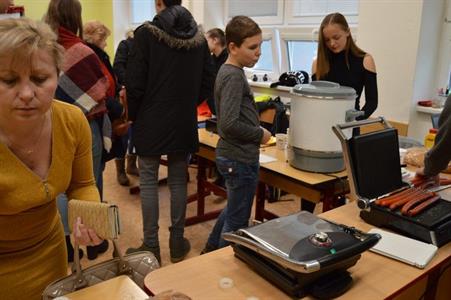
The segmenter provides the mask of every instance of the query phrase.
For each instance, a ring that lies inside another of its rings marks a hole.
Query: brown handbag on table
[[[120,275],[128,275],[140,288],[144,289],[144,279],[147,274],[156,269],[159,268],[159,264],[153,253],[146,251],[137,252],[123,256],[117,244],[117,242],[113,237],[115,235],[104,234],[100,237],[111,239],[114,246],[114,252],[118,257],[94,265],[85,269],[81,268],[79,253],[79,245],[75,242],[74,257],[74,262],[72,265],[72,274],[55,281],[47,286],[42,295],[43,300],[48,300],[71,293],[77,290],[94,285]],[[96,232],[104,232],[111,233],[115,231],[113,228],[119,228],[118,222],[117,207],[106,203],[94,202],[75,200],[69,200],[69,219],[80,216],[84,224],[91,222],[88,226],[96,230]],[[117,216],[110,217],[115,214]]]

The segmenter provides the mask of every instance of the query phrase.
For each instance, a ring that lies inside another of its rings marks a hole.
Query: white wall
[[[451,0],[447,0],[446,7],[446,13],[441,20],[444,27],[441,34],[440,43],[440,53],[438,59],[438,69],[436,81],[439,86],[444,87],[448,82],[451,70],[451,17]]]
[[[125,34],[129,28],[131,21],[130,4],[128,0],[126,1],[113,1],[113,22],[114,44],[114,51],[116,51],[118,43],[121,41],[125,38]],[[114,57],[111,57],[111,62],[113,62]]]
[[[431,126],[431,115],[416,111],[416,104],[418,100],[434,98],[437,93],[437,89],[440,84],[437,80],[438,76],[438,59],[442,35],[445,6],[445,0],[437,0],[433,1],[424,1],[423,6],[421,22],[421,28],[416,63],[414,86],[410,109],[409,128],[409,136],[416,138],[418,140],[422,140]]]
[[[224,1],[222,0],[207,0],[209,1],[197,0],[200,2],[204,2],[204,12],[205,10],[204,17],[204,21],[202,22],[205,29],[208,30],[212,28],[219,27],[217,28],[225,29],[224,18]]]
[[[397,1],[382,1],[360,1],[358,33],[358,45],[374,57],[377,71],[379,102],[378,109],[373,115],[383,115],[388,119],[408,123],[410,106],[413,93],[414,79],[420,31],[422,4],[423,0]]]
[[[418,100],[433,97],[438,86],[437,78],[439,53],[443,52],[440,45],[445,7],[445,0],[417,0],[377,1],[361,0],[360,4],[358,34],[358,44],[365,50],[371,53],[375,58],[378,76],[379,105],[375,115],[383,115],[388,119],[409,124],[408,135],[421,141],[430,126],[430,115],[416,112],[416,104]]]

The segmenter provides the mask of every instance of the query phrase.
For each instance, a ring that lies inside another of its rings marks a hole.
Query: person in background
[[[108,86],[106,103],[108,110],[110,119],[113,121],[116,119],[120,118],[123,112],[123,108],[119,100],[119,95],[120,87],[119,85],[108,55],[104,50],[107,45],[106,41],[111,32],[103,23],[93,20],[85,23],[83,27],[83,33],[84,39],[89,47],[96,53],[101,62],[102,71],[108,80],[109,85]],[[121,185],[128,186],[130,182],[125,172],[125,162],[124,158],[127,148],[127,140],[120,136],[115,136],[113,132],[112,141],[112,148],[109,156],[120,157],[115,159],[117,175],[117,180]],[[104,156],[103,163],[107,160]]]
[[[46,22],[57,33],[58,41],[64,48],[64,62],[62,66],[55,95],[56,99],[78,106],[84,113],[89,122],[92,136],[92,154],[94,175],[99,192],[102,199],[103,182],[102,175],[104,166],[102,159],[104,148],[108,153],[111,148],[111,124],[107,114],[106,101],[105,103],[108,87],[108,81],[102,70],[101,63],[98,57],[86,44],[83,40],[83,28],[81,14],[81,3],[77,0],[50,0],[45,18]],[[58,202],[63,222],[65,221],[65,230],[68,235],[67,218],[67,198],[64,194],[58,197]],[[99,247],[87,247],[88,258],[93,259],[97,258],[98,253],[104,253],[108,248],[108,241],[104,241]],[[70,261],[73,250],[69,239],[67,238],[69,259]]]
[[[63,228],[59,216],[55,199],[58,194],[65,192],[72,198],[90,201],[100,201],[92,170],[91,135],[88,122],[79,108],[53,99],[58,81],[58,76],[63,64],[63,48],[57,43],[56,36],[46,24],[22,18],[0,20],[0,203],[0,299],[5,300],[21,299],[36,300],[41,299],[41,294],[47,285],[67,274],[67,262]],[[95,245],[102,242],[93,230],[85,227],[79,218],[74,225],[74,238],[82,245]]]
[[[153,252],[160,262],[160,248],[158,234],[159,205],[158,186],[158,172],[161,155],[167,154],[168,164],[168,181],[171,205],[171,220],[169,244],[171,262],[177,262],[183,260],[190,250],[190,243],[184,236],[185,215],[187,202],[187,163],[189,154],[198,152],[198,138],[196,109],[198,101],[210,97],[214,78],[208,46],[203,33],[198,30],[196,22],[190,12],[181,5],[181,0],[155,0],[156,14],[152,22],[146,22],[135,30],[133,47],[128,59],[126,75],[126,88],[129,107],[129,116],[133,124],[133,138],[139,159],[140,181],[143,221],[143,244],[137,248],[128,248],[127,253],[145,250]]]
[[[439,173],[446,169],[451,160],[451,95],[446,99],[445,105],[439,118],[439,128],[435,140],[434,146],[426,153],[424,161],[424,167],[417,170],[416,174],[420,177],[433,178],[438,184],[439,180]]]
[[[225,34],[223,30],[219,28],[213,28],[206,32],[205,36],[207,40],[209,49],[211,53],[211,56],[213,60],[214,68],[214,73],[217,74],[220,68],[225,62],[227,60],[228,54],[226,44]],[[215,105],[215,101],[212,97],[212,99],[207,99],[207,103],[209,107],[211,112],[216,115]]]
[[[352,87],[356,90],[357,96],[355,104],[355,109],[364,111],[364,115],[357,118],[359,120],[367,119],[376,110],[378,103],[378,95],[376,69],[375,63],[372,56],[359,48],[353,40],[349,26],[344,16],[339,13],[331,13],[325,17],[320,25],[317,56],[312,65],[312,80],[324,80],[339,83],[340,85]],[[365,89],[365,105],[361,108],[360,100],[363,89]]]
[[[220,68],[225,62],[227,60],[228,54],[226,43],[226,39],[225,34],[223,30],[219,28],[213,28],[206,32],[205,34],[210,52],[211,52],[214,63],[214,68],[215,74],[217,74]]]
[[[113,67],[114,71],[117,76],[118,82],[121,87],[121,94],[126,100],[125,80],[128,57],[130,52],[133,45],[133,39],[134,31],[135,30],[131,29],[126,32],[126,39],[122,40],[118,45],[114,59]],[[123,136],[123,142],[128,145],[128,154],[126,158],[126,167],[125,171],[129,174],[135,176],[139,176],[139,171],[137,167],[137,158],[134,144],[132,138],[132,125],[129,129],[128,134]],[[116,159],[120,160],[125,160],[125,156]]]
[[[253,200],[258,182],[260,145],[265,143],[271,138],[271,133],[260,126],[258,111],[253,96],[243,69],[245,67],[253,67],[257,62],[261,54],[262,32],[258,25],[251,19],[245,16],[236,16],[230,20],[226,28],[226,38],[229,55],[225,63],[220,69],[217,75],[214,89],[217,112],[219,141],[216,150],[216,165],[221,174],[225,179],[227,194],[227,204],[220,214],[216,223],[201,254],[206,253],[229,245],[221,236],[222,233],[234,231],[248,226]]]

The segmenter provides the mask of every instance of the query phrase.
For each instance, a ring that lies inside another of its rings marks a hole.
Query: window
[[[283,23],[284,0],[225,0],[225,25],[233,16],[240,15],[245,15],[250,17],[260,25],[281,24]]]
[[[291,0],[286,2],[286,21],[290,24],[319,24],[325,15],[335,12],[339,12],[344,15],[350,24],[356,24],[357,22],[359,0]]]
[[[310,74],[313,61],[317,54],[318,29],[313,27],[299,27],[295,28],[280,28],[280,36],[282,64],[282,70],[293,71],[303,70]]]
[[[261,55],[259,60],[255,66],[254,65],[253,70],[265,71],[269,71],[269,72],[273,70],[273,60],[272,45],[271,40],[264,40],[261,46]]]
[[[286,41],[288,59],[288,63],[289,71],[293,71],[302,70],[308,72],[310,75],[311,71],[312,63],[317,54],[317,45],[318,45],[316,41],[289,40]]]
[[[156,13],[155,10],[155,6],[154,1],[142,0],[132,0],[131,2],[130,0],[131,6],[131,17],[132,24],[140,24],[146,21],[151,20],[152,20]]]
[[[278,31],[275,29],[262,28],[262,35],[263,41],[261,45],[261,55],[256,65],[252,68],[245,68],[246,74],[248,78],[251,78],[253,74],[258,74],[258,76],[263,76],[263,74],[268,74],[268,80],[271,81],[275,80],[279,77],[280,73],[280,57],[279,36]]]

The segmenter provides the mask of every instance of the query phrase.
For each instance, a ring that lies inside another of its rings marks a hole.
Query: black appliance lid
[[[355,183],[356,192],[360,197],[372,199],[393,191],[400,188],[404,185],[402,178],[400,163],[399,146],[397,130],[393,128],[387,128],[387,129],[355,136],[349,139],[349,143],[350,161]]]

